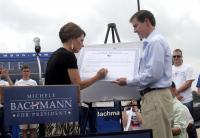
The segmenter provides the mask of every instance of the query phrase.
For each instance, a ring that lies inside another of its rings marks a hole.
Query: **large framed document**
[[[80,52],[78,59],[78,63],[80,75],[82,79],[86,79],[91,77],[95,75],[99,69],[104,68],[108,69],[108,73],[106,77],[103,81],[113,81],[120,77],[125,77],[131,80],[132,80],[136,73],[138,72],[139,66],[141,42],[137,42],[133,43],[127,43],[107,44],[88,46],[84,47]]]

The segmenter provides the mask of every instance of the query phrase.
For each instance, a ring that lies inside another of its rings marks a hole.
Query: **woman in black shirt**
[[[83,43],[85,35],[85,32],[77,25],[71,22],[70,22],[61,27],[59,34],[60,39],[63,45],[64,46],[60,48],[55,51],[51,56],[47,64],[45,78],[45,85],[59,85],[72,84],[76,84],[80,86],[80,89],[83,89],[91,85],[97,81],[103,78],[107,75],[107,69],[101,68],[96,74],[96,75],[86,80],[81,80],[79,73],[77,64],[77,60],[74,53],[78,53],[80,49],[84,46]],[[65,123],[66,124],[60,124],[56,123],[58,124],[53,124],[47,125],[46,134],[46,136],[57,135],[61,136],[62,135],[73,134],[77,134],[80,132],[77,126],[78,125]],[[54,132],[53,134],[51,133]]]

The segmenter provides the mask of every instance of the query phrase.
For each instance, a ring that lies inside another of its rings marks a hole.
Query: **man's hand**
[[[176,95],[176,98],[180,101],[182,101],[183,97],[184,96],[178,95]]]
[[[116,80],[112,82],[115,83],[121,86],[127,85],[127,78],[119,78]]]

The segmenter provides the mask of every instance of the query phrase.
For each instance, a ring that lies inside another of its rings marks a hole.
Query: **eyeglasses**
[[[183,56],[179,55],[174,55],[173,58],[181,58]]]

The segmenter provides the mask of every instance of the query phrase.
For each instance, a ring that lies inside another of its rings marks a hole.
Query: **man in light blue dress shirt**
[[[171,126],[171,122],[173,110],[173,101],[171,93],[169,88],[172,82],[172,61],[171,52],[168,44],[165,39],[155,28],[156,22],[154,16],[150,11],[145,10],[141,10],[136,13],[130,18],[130,22],[133,26],[134,30],[139,36],[143,41],[143,50],[140,62],[140,66],[138,74],[134,77],[133,81],[123,77],[123,76],[114,82],[121,86],[125,85],[134,86],[138,86],[140,93],[142,97],[141,104],[141,111],[144,122],[142,125],[143,128],[148,129],[153,129],[153,138],[172,138]]]
[[[199,74],[198,80],[196,85],[197,89],[197,93],[200,94],[200,76]]]

